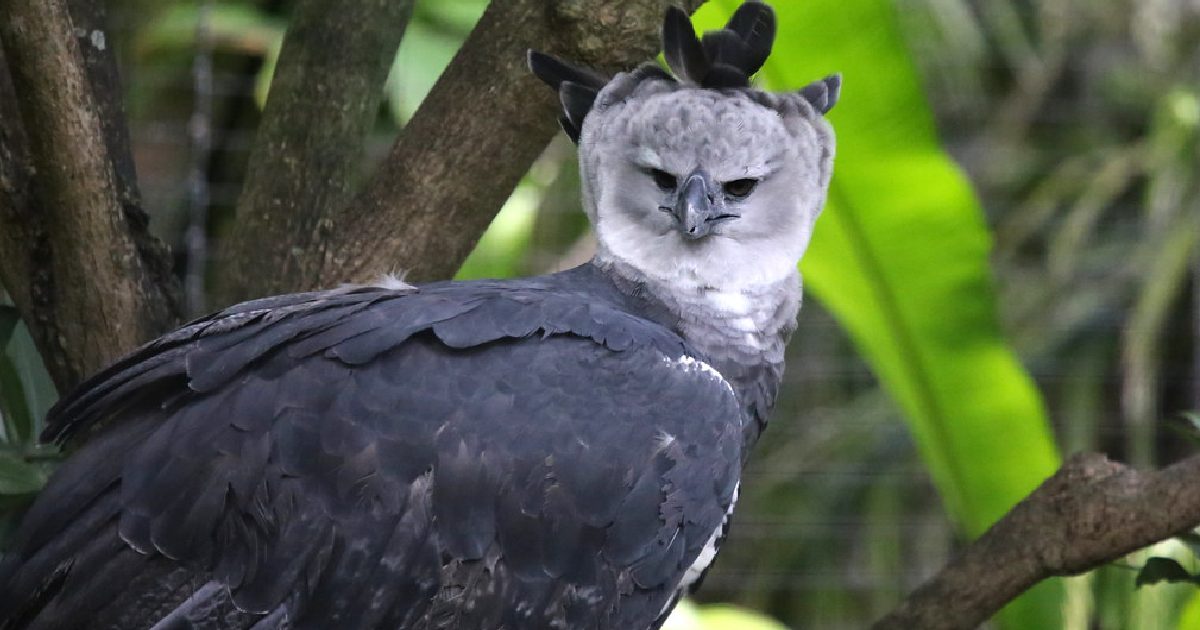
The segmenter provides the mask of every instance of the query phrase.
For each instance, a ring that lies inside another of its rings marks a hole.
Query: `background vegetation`
[[[792,346],[785,395],[750,470],[733,535],[700,597],[757,608],[794,627],[859,628],[876,618],[944,562],[958,544],[981,531],[1054,469],[1061,453],[1096,449],[1144,466],[1164,464],[1192,451],[1192,443],[1165,420],[1200,407],[1200,8],[1191,0],[841,0],[779,0],[780,39],[759,81],[773,89],[796,88],[831,71],[844,72],[846,90],[831,116],[840,137],[831,199],[804,267],[810,295]],[[195,2],[112,0],[110,35],[119,52],[139,176],[153,231],[172,246],[193,315],[210,301],[210,273],[228,231],[260,109],[287,22],[289,3],[284,0]],[[459,274],[465,278],[546,272],[585,259],[591,246],[579,205],[574,149],[559,137],[532,168]],[[1085,576],[1045,585],[1013,605],[1000,622],[1012,627],[1200,628],[1200,607],[1189,585],[1133,586],[1139,557]],[[5,447],[0,456],[0,509],[20,507],[40,487],[55,457],[31,441],[55,393],[12,309],[0,308],[0,409]],[[482,12],[483,0],[426,0],[418,3],[392,70],[369,159],[378,161]],[[696,19],[713,26],[738,2],[711,0]],[[1199,567],[1182,544],[1153,550]]]

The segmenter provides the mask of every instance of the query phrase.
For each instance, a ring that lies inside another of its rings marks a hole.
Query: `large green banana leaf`
[[[772,90],[796,89],[829,73],[841,72],[845,81],[841,99],[829,116],[838,134],[838,151],[829,199],[802,267],[808,289],[839,319],[903,413],[949,513],[966,535],[976,537],[1057,468],[1058,458],[1040,396],[1000,331],[988,261],[990,240],[979,203],[965,178],[940,146],[926,100],[890,0],[780,0],[773,3],[779,18],[779,39],[759,79]],[[1051,585],[1011,606],[1004,617],[1007,626],[1027,628],[1058,627],[1057,585]],[[715,28],[740,4],[739,0],[714,0],[697,13],[698,27]]]

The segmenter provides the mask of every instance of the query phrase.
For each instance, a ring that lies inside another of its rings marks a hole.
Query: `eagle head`
[[[749,1],[740,6],[723,29],[697,36],[686,13],[672,6],[666,13],[662,34],[665,58],[673,74],[652,62],[609,79],[531,50],[528,63],[535,74],[558,91],[563,110],[560,123],[578,145],[585,208],[598,239],[598,260],[620,262],[655,280],[714,288],[732,288],[777,282],[794,274],[826,197],[835,145],[833,131],[824,116],[838,99],[841,78],[835,74],[794,92],[770,93],[752,88],[749,78],[765,63],[775,36],[775,12],[765,3]]]

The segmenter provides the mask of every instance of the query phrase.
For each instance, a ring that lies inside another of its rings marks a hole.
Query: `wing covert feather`
[[[85,591],[70,598],[98,606],[71,563],[126,545],[136,551],[127,563],[173,558],[198,576],[196,584],[221,583],[244,618],[265,623],[284,606],[290,627],[508,627],[622,627],[653,624],[730,504],[740,465],[741,412],[733,393],[722,379],[679,359],[688,349],[672,332],[613,306],[534,286],[490,291],[485,283],[466,296],[436,288],[406,293],[370,291],[317,294],[283,303],[289,312],[272,315],[234,309],[237,326],[213,317],[139,351],[139,359],[119,362],[58,407],[52,436],[95,430],[97,436],[61,468],[18,536],[18,550],[0,570],[14,597],[37,595],[51,603],[68,601],[43,588],[47,571],[62,570]],[[99,540],[54,538],[92,517]]]

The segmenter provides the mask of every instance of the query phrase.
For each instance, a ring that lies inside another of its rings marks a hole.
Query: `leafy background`
[[[835,180],[803,269],[810,298],[791,347],[787,389],[751,468],[731,538],[699,599],[674,618],[672,628],[777,628],[779,624],[743,611],[758,610],[792,627],[859,628],[881,614],[1053,470],[1061,453],[1095,449],[1143,465],[1159,465],[1190,453],[1194,446],[1170,420],[1182,411],[1200,408],[1200,189],[1200,87],[1200,5],[1193,0],[776,0],[781,36],[758,81],[772,90],[794,89],[834,71],[844,74],[843,99],[830,115],[839,137]],[[215,255],[229,218],[287,17],[287,0],[214,0],[207,6],[206,37],[197,39],[198,4],[172,0],[110,0],[143,192],[159,236],[176,245],[180,274],[188,267],[180,242],[198,220]],[[1013,604],[994,624],[1009,628],[1200,628],[1200,605],[1190,584],[1134,586],[1136,570],[1150,554],[1175,558],[1194,575],[1199,566],[1186,544],[1173,542],[1085,576],[1047,584]],[[592,244],[579,208],[574,149],[560,138],[538,160],[460,273],[463,278],[547,272],[587,258]],[[0,427],[0,536],[44,481],[56,457],[31,441],[54,394],[25,331],[7,307],[0,306]],[[367,160],[379,158],[483,10],[483,0],[421,0],[397,58]],[[197,55],[209,55],[215,67],[211,93],[214,152],[206,160],[208,213],[188,208],[186,123],[197,105],[190,69]],[[701,26],[718,26],[738,2],[711,0],[695,17]]]

